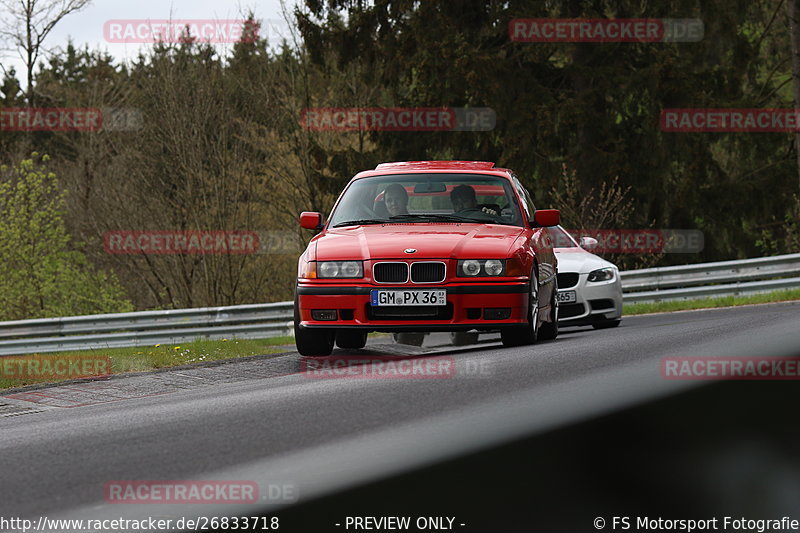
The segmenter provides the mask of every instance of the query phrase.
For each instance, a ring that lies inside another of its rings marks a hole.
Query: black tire
[[[508,347],[519,346],[534,344],[537,340],[538,328],[538,279],[534,270],[531,275],[529,296],[528,323],[522,326],[505,327],[501,329],[501,340],[504,346]]]
[[[559,332],[558,319],[558,303],[557,294],[558,290],[557,281],[554,280],[554,284],[553,293],[551,299],[551,303],[550,322],[544,322],[539,329],[537,340],[555,340],[557,337]]]
[[[396,343],[415,346],[422,346],[425,336],[425,332],[402,332],[393,334],[393,337]]]
[[[299,301],[296,290],[295,292],[294,305],[294,330],[296,347],[299,353],[304,356],[327,356],[331,354],[334,346],[334,330],[328,329],[305,328],[300,326]]]
[[[366,345],[367,339],[367,331],[359,330],[340,330],[336,332],[335,338],[337,347],[345,349],[362,349]]]
[[[451,341],[454,346],[462,346],[476,344],[478,341],[479,333],[475,331],[460,331],[456,332],[451,332],[450,335]]]
[[[614,320],[605,321],[592,324],[593,329],[607,329],[617,327],[621,324],[621,319],[616,319]]]
[[[334,346],[334,331],[329,329],[305,328],[299,326],[295,321],[294,333],[295,331],[295,342],[298,352],[304,356],[327,356],[331,354]]]

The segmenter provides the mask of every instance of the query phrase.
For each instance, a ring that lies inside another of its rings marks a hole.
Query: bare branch
[[[72,13],[80,10],[89,4],[92,0],[0,0],[0,11],[5,13],[0,22],[0,38],[6,42],[4,49],[16,49],[25,64],[26,71],[27,91],[26,95],[28,104],[32,106],[35,92],[33,85],[34,69],[39,58],[46,50],[43,45],[49,34],[62,19]]]

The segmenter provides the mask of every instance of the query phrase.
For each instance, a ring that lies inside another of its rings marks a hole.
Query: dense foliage
[[[576,220],[564,220],[565,227],[588,227],[600,220],[631,228],[699,229],[706,234],[702,254],[616,257],[626,267],[729,259],[797,251],[800,182],[792,133],[671,133],[659,129],[661,109],[698,107],[793,108],[788,20],[781,0],[556,1],[410,0],[308,0],[294,12],[294,39],[280,47],[261,39],[245,39],[227,51],[192,42],[156,46],[128,65],[106,55],[70,45],[41,64],[34,79],[37,106],[134,109],[133,119],[120,127],[94,132],[0,132],[1,157],[11,166],[29,158],[32,150],[48,154],[66,196],[66,220],[73,248],[83,242],[90,271],[113,271],[137,308],[218,305],[290,299],[296,255],[310,236],[296,229],[296,214],[302,210],[328,210],[343,184],[356,172],[388,160],[454,159],[489,160],[516,170],[541,207],[560,207]],[[691,43],[524,43],[509,40],[508,24],[513,18],[700,18],[704,23],[704,39]],[[497,113],[494,130],[445,132],[307,131],[298,122],[304,108],[319,107],[490,107]],[[103,235],[110,230],[257,230],[267,235],[290,232],[292,243],[255,255],[111,255],[103,250]],[[22,107],[27,102],[13,71],[0,83],[0,107]]]

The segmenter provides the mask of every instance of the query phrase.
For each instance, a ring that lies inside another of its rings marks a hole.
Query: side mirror
[[[598,240],[592,237],[585,236],[580,238],[579,245],[583,248],[588,250],[596,247],[598,243]]]
[[[323,226],[323,218],[321,213],[317,212],[302,212],[300,215],[300,226],[305,229],[320,230]]]
[[[550,227],[560,225],[560,214],[559,210],[553,209],[543,209],[541,210],[536,210],[534,214],[534,221],[537,227]]]

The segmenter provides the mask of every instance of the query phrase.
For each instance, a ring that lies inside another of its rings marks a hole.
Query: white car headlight
[[[317,270],[319,278],[359,278],[363,277],[363,262],[359,261],[326,261],[319,262]]]
[[[609,281],[614,279],[615,275],[613,268],[605,268],[591,271],[588,277],[588,282],[596,282]]]

